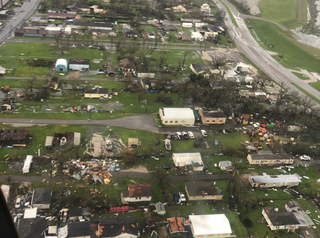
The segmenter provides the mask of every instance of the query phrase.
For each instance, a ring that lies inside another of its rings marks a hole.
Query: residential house
[[[253,188],[261,188],[280,187],[289,187],[298,186],[301,181],[301,177],[297,174],[281,175],[268,175],[264,172],[263,175],[253,176],[249,176],[249,182]]]
[[[45,218],[34,218],[32,219],[19,219],[17,225],[17,231],[20,238],[43,238],[43,232],[45,231],[46,227],[46,222]]]
[[[6,68],[1,66],[0,67],[0,74],[2,75],[6,73]]]
[[[47,18],[50,19],[58,19],[62,20],[73,19],[76,17],[76,13],[49,13],[48,11],[47,16]]]
[[[183,22],[181,25],[182,27],[187,28],[192,28],[193,27],[193,23],[189,22]]]
[[[74,222],[68,224],[68,235],[65,237],[70,238],[90,238],[92,237],[91,234],[90,222]]]
[[[109,98],[108,89],[109,88],[95,88],[91,89],[85,89],[84,94],[83,93],[84,98],[88,99],[88,98],[92,99],[90,98],[103,99],[107,99]]]
[[[175,36],[178,40],[185,41],[191,41],[191,37],[187,32],[183,31],[181,32],[177,32],[179,33],[175,34]]]
[[[113,77],[111,76],[115,76],[116,71],[115,73],[115,67],[113,65],[109,64],[107,66],[107,75]]]
[[[8,11],[6,10],[1,10],[0,13],[0,20],[7,20],[9,16]]]
[[[217,110],[205,111],[201,109],[199,109],[198,112],[201,118],[201,121],[203,125],[218,124],[225,124],[226,122],[226,116],[223,112],[222,110],[218,109]]]
[[[205,3],[201,5],[200,10],[202,14],[202,15],[206,16],[210,16],[212,15],[211,11],[211,7],[206,3]]]
[[[180,168],[189,167],[193,169],[195,171],[203,171],[204,167],[204,164],[202,160],[201,155],[199,152],[193,152],[191,153],[173,153],[172,156],[173,161],[176,167]]]
[[[225,32],[224,28],[219,26],[207,26],[208,31],[210,32],[214,32],[218,34],[224,34]]]
[[[216,32],[204,32],[204,39],[207,40],[213,39],[218,36],[218,33]]]
[[[170,218],[167,218],[167,220],[169,224],[169,228],[170,234],[174,235],[178,235],[185,234],[188,232],[184,224],[185,220],[184,218],[180,217],[174,217]]]
[[[58,72],[67,72],[68,67],[68,63],[66,59],[60,58],[62,59],[58,59],[56,62],[55,67],[55,71]]]
[[[32,207],[36,207],[39,209],[50,209],[52,193],[52,190],[48,188],[37,188],[35,189],[34,189],[32,197],[31,202]]]
[[[187,11],[187,10],[184,6],[180,5],[173,7],[172,8],[175,13],[186,13]]]
[[[27,155],[25,161],[24,159],[24,164],[22,169],[22,173],[28,173],[30,172],[30,168],[33,161],[33,156],[31,155]]]
[[[209,69],[211,74],[220,74],[221,72],[219,68],[215,65],[214,65],[209,68],[211,69]]]
[[[58,90],[59,86],[59,78],[57,77],[52,77],[50,81],[48,82],[47,87],[48,88],[55,90]]]
[[[195,41],[203,41],[204,39],[203,35],[199,32],[192,32],[191,35],[191,39]]]
[[[55,31],[51,31],[40,29],[41,28],[36,29],[32,28],[33,29],[27,28],[16,28],[14,33],[16,37],[41,37],[52,38],[57,36],[60,35],[60,32]]]
[[[266,152],[268,153],[261,152],[263,153],[255,154],[248,154],[247,157],[249,164],[254,165],[268,165],[289,164],[293,164],[294,160],[292,156],[288,154],[274,154],[271,152]]]
[[[126,28],[122,28],[122,31],[125,36],[129,38],[136,38],[138,37],[138,33],[131,29]]]
[[[113,238],[117,237],[126,238],[135,238],[139,237],[138,225],[137,221],[135,217],[119,217],[117,218],[108,218],[102,219],[99,221],[98,228],[98,234],[100,238]]]
[[[60,13],[66,11],[63,9],[59,9],[49,8],[47,11],[47,13]]]
[[[100,36],[113,37],[117,36],[117,32],[115,30],[111,30],[97,29],[93,29],[89,30],[91,31],[93,35]]]
[[[197,28],[201,28],[209,25],[207,24],[209,23],[199,22],[195,22],[195,27]]]
[[[190,65],[190,70],[191,68],[192,72],[198,75],[201,74],[205,77],[209,77],[210,75],[206,68],[207,67],[205,67],[200,63],[195,63]]]
[[[203,36],[204,36],[205,30],[201,27],[197,27],[196,26],[195,31],[198,32]]]
[[[67,20],[67,25],[65,29],[68,27],[71,29],[66,30],[64,31],[71,32],[76,30],[81,31],[81,29],[86,28],[90,30],[99,30],[103,31],[105,30],[112,31],[113,29],[113,25],[112,23],[104,22],[92,22],[85,20],[69,20],[68,22]]]
[[[236,66],[235,70],[239,73],[248,73],[252,70],[252,66],[242,62],[239,62]]]
[[[293,232],[297,229],[299,228],[300,224],[296,217],[295,217],[293,213],[289,212],[280,212],[275,210],[278,208],[263,208],[262,210],[262,214],[266,221],[269,227],[272,231],[275,230],[281,230],[285,229],[285,230]]]
[[[86,217],[91,215],[90,210],[89,208],[72,207],[68,209],[67,214],[68,217],[70,222],[81,221]]]
[[[147,32],[147,35],[149,39],[155,39],[156,37],[155,33],[153,32]]]
[[[91,6],[90,7],[90,13],[93,14],[103,14],[107,13],[107,10],[105,10],[102,8],[101,8],[97,5],[93,5]]]
[[[192,109],[188,108],[159,108],[159,114],[161,121],[162,124],[165,125],[193,125],[195,122],[194,114]]]
[[[125,72],[130,72],[134,74],[135,74],[136,70],[136,66],[134,61],[128,58],[124,58],[119,61],[118,66],[119,70]]]
[[[0,141],[1,145],[19,145],[24,144],[24,145],[29,141],[30,137],[27,130],[11,129],[13,130],[0,130]]]
[[[142,142],[140,142],[138,138],[128,138],[128,148],[134,149],[138,147],[141,147],[142,146]]]
[[[30,20],[32,23],[47,24],[48,22],[48,18],[46,17],[31,17]]]
[[[69,61],[69,69],[71,70],[84,71],[89,70],[90,65],[89,64],[89,59],[74,58],[70,58]]]
[[[192,235],[194,238],[199,237],[237,237],[233,235],[232,236],[232,232],[229,220],[228,219],[224,214],[210,214],[206,215],[189,215],[189,219],[191,223],[190,227],[191,229]]]
[[[150,202],[152,198],[152,188],[150,184],[146,183],[141,183],[143,184],[128,184],[128,190],[121,192],[121,199],[123,204],[135,203],[140,202]]]
[[[185,188],[188,198],[189,201],[193,201],[210,200],[222,200],[223,196],[223,195],[219,188],[215,186],[212,182],[186,182],[185,184]]]
[[[298,202],[294,201],[290,201],[286,203],[285,208],[287,212],[289,212],[293,213],[295,217],[296,217],[300,224],[300,226],[313,226],[314,224],[314,222],[312,220],[302,208],[300,204]]]
[[[86,13],[90,13],[90,7],[82,4],[80,3],[76,3],[69,5],[65,8],[69,11],[77,12]]]
[[[231,161],[219,161],[219,164],[218,165],[221,170],[226,171],[231,171],[233,170],[233,166]]]

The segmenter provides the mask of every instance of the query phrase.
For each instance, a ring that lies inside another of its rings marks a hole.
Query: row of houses
[[[222,110],[216,109],[218,110],[205,111],[201,109],[197,110],[193,110],[189,108],[159,108],[159,114],[161,121],[163,125],[192,125],[200,121],[205,125],[216,124],[214,125],[221,124],[225,124],[226,122],[226,117]]]

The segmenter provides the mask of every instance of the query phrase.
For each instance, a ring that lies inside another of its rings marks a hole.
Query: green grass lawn
[[[320,67],[320,62],[317,57],[305,51],[297,45],[295,43],[293,39],[288,32],[284,32],[277,26],[271,23],[258,20],[249,19],[250,25],[255,31],[260,39],[264,42],[265,38],[266,45],[261,44],[267,49],[276,52],[280,55],[285,55],[282,59],[277,55],[273,57],[285,67],[293,69],[305,69],[311,72],[320,72],[319,65]],[[274,45],[274,48],[267,47],[271,44]]]
[[[319,91],[320,91],[320,82],[318,81],[316,82],[314,82],[310,83],[310,87],[311,86]]]
[[[263,0],[259,3],[259,7],[261,11],[261,15],[263,18],[271,20],[282,24],[288,27],[298,27],[303,25],[307,23],[307,1],[303,0],[280,0],[282,1],[274,0]]]
[[[68,53],[67,55],[60,55],[60,52],[55,45],[51,45],[43,43],[23,43],[7,42],[0,47],[1,53],[0,64],[10,71],[5,75],[12,76],[31,76],[46,77],[50,72],[50,67],[32,67],[23,62],[19,62],[19,59],[41,59],[52,60],[54,64],[58,58],[88,58],[90,62],[90,69],[93,70],[97,69],[101,67],[106,57],[105,51],[100,52],[96,49],[91,49],[87,47],[81,48],[73,48],[67,49]],[[99,63],[93,63],[93,59],[99,59],[102,61]]]
[[[305,80],[311,79],[306,75],[301,73],[294,72],[290,72],[299,78]]]
[[[298,89],[304,93],[317,102],[320,103],[320,100],[318,98],[314,96],[310,93],[296,84],[294,83],[291,84],[293,85]],[[313,82],[311,86],[313,86],[314,83]]]

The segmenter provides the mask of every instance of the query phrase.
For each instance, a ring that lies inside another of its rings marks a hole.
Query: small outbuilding
[[[55,67],[55,71],[58,72],[67,72],[68,67],[68,63],[66,59],[60,58],[62,59],[58,59],[56,62]]]
[[[156,206],[156,213],[160,215],[165,215],[166,211],[165,206],[164,207],[163,203],[159,202],[155,204]]]
[[[70,59],[69,60],[69,69],[72,70],[84,71],[89,70],[89,59],[72,58]]]
[[[232,162],[230,161],[220,161],[219,164],[219,168],[224,171],[232,171]]]

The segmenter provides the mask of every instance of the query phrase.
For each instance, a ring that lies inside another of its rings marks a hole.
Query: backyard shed
[[[160,215],[165,215],[166,211],[165,206],[164,207],[163,203],[159,202],[157,203],[156,204],[156,213]]]
[[[60,58],[62,59],[58,59],[56,62],[55,67],[56,72],[67,72],[68,67],[68,63],[66,59]]]
[[[228,171],[232,171],[232,162],[230,161],[220,161],[219,163],[219,167],[221,170]]]
[[[72,70],[84,71],[89,69],[89,59],[72,58],[70,59],[69,60],[69,69]]]
[[[52,136],[46,136],[45,145],[45,149],[52,149],[53,145],[53,141],[54,137]]]

